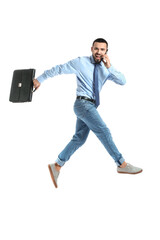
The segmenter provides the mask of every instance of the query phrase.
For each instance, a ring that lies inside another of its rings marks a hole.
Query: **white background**
[[[0,46],[1,75],[0,84],[0,108],[1,112],[0,123],[1,148],[0,153],[0,239],[6,240],[15,239],[44,239],[48,240],[53,239],[59,240],[66,239],[86,240],[91,239],[111,240],[116,239],[160,239],[158,218],[160,213],[159,204],[160,199],[159,194],[159,136],[160,132],[159,123],[159,86],[159,60],[160,50],[159,46],[160,38],[158,34],[160,21],[158,0],[147,1],[139,0],[129,1],[125,0],[99,1],[47,0],[43,1],[25,0],[5,0],[0,3],[0,27],[1,31]],[[12,104],[9,100],[9,96],[12,76],[14,69],[35,68],[38,76],[55,65],[64,63],[79,56],[91,56],[90,48],[94,39],[102,37],[108,41],[109,47],[108,55],[113,66],[125,75],[128,83],[124,86],[120,86],[108,81],[101,92],[101,104],[98,110],[111,131],[114,141],[127,162],[143,168],[143,173],[138,175],[117,175],[115,163],[95,136],[91,132],[85,145],[77,151],[62,169],[58,182],[59,188],[55,189],[50,177],[47,165],[54,162],[60,152],[69,141],[74,133],[76,117],[73,112],[73,105],[76,94],[76,80],[74,75],[62,75],[46,81],[34,95],[31,103]]]

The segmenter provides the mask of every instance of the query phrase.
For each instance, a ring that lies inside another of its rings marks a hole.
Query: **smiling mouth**
[[[101,56],[99,55],[95,55],[95,60],[98,62],[102,61],[101,60]]]

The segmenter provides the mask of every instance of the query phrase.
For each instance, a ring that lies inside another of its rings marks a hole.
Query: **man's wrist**
[[[111,67],[111,64],[110,64],[106,66],[107,68],[107,69]]]
[[[105,64],[105,66],[107,69],[111,67],[111,64]]]

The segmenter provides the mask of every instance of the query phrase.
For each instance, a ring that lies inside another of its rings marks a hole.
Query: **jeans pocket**
[[[81,115],[82,117],[83,113],[83,108],[82,104],[83,106],[81,99],[80,101],[79,99],[75,101],[74,106],[74,111],[78,118],[79,116],[79,119]]]

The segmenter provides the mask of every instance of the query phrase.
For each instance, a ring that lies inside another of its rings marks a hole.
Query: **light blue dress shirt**
[[[57,75],[64,74],[75,74],[77,79],[77,88],[76,92],[77,96],[84,96],[90,98],[95,99],[95,95],[93,89],[93,77],[95,62],[93,56],[87,57],[79,57],[68,62],[64,64],[55,66],[49,70],[43,71],[45,72],[36,79],[41,83],[48,78],[51,78]],[[102,87],[107,80],[109,80],[113,81],[118,84],[123,85],[127,82],[123,74],[119,72],[111,65],[111,67],[107,69],[102,61],[100,63],[98,75],[99,87],[99,92],[101,91]]]

